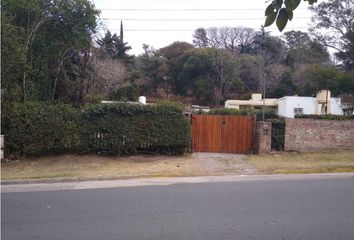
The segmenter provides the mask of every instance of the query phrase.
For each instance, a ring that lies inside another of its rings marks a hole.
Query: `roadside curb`
[[[147,175],[132,176],[110,177],[99,177],[83,178],[77,177],[73,178],[65,178],[43,179],[29,179],[7,180],[1,180],[0,183],[2,185],[13,185],[40,184],[63,183],[70,183],[89,182],[98,181],[96,182],[127,180],[145,180],[149,179],[152,180],[161,179],[159,180],[168,179],[174,179],[179,180],[187,179],[210,178],[208,179],[217,178],[223,178],[225,177],[249,179],[262,179],[295,178],[301,176],[309,178],[328,177],[335,177],[339,176],[354,177],[354,172],[347,172],[345,173],[320,173],[298,174],[269,174],[265,173],[251,174],[220,175],[216,176],[190,176],[168,177],[154,177]]]
[[[145,178],[149,178],[149,175],[133,176],[134,175],[130,176],[110,177],[81,177],[61,178],[52,178],[32,179],[26,179],[6,180],[1,180],[0,183],[2,185],[14,185],[25,184],[56,183],[64,183],[75,182],[96,181],[104,181],[123,180],[136,179]]]

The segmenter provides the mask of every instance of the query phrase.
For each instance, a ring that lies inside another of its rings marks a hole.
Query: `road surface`
[[[354,177],[309,179],[305,178],[293,179],[255,179],[248,181],[240,181],[176,184],[161,186],[146,186],[124,187],[28,192],[2,192],[1,236],[3,240],[66,239],[102,240],[106,239],[137,240],[141,239],[152,240],[192,240],[196,239],[200,240],[285,239],[318,239],[325,240],[354,239]]]

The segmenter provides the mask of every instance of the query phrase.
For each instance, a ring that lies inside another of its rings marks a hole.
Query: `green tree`
[[[334,96],[338,96],[345,93],[350,93],[354,92],[354,78],[351,74],[343,72],[339,70],[334,67],[327,67],[316,64],[314,65],[306,65],[297,70],[294,75],[294,84],[297,88],[297,92],[302,95],[309,96],[313,95],[318,91],[323,89],[327,89],[331,91]]]
[[[311,32],[318,42],[319,42],[325,46],[333,49],[337,52],[335,54],[338,59],[343,62],[344,67],[348,71],[353,71],[354,75],[354,8],[354,2],[351,0],[332,0],[323,2],[315,7],[311,8],[314,14],[312,20]]]
[[[120,60],[127,64],[131,63],[133,59],[133,57],[129,55],[128,54],[127,52],[132,48],[126,44],[128,43],[124,43],[122,39],[118,36],[115,34],[112,35],[110,31],[107,31],[104,37],[100,39],[97,40],[97,44],[98,44],[101,51],[101,57],[105,58],[106,57],[111,57],[109,58]]]
[[[156,95],[159,87],[161,87],[163,83],[163,78],[165,75],[165,67],[164,61],[156,52],[156,50],[152,49],[149,45],[143,44],[144,53],[140,55],[136,58],[136,67],[140,74],[141,88],[142,94],[151,94]]]
[[[2,3],[2,18],[12,19],[0,27],[5,31],[4,40],[1,44],[2,49],[15,49],[18,54],[18,58],[12,58],[10,51],[4,51],[2,55],[2,59],[15,59],[16,63],[12,62],[9,67],[2,65],[6,69],[11,69],[11,66],[17,65],[21,67],[15,70],[21,74],[6,74],[3,79],[4,87],[4,96],[13,91],[12,89],[21,89],[22,101],[26,101],[27,99],[36,100],[52,101],[65,92],[58,93],[57,87],[63,79],[61,78],[63,69],[71,57],[72,50],[90,49],[92,35],[96,32],[96,18],[99,13],[90,1],[86,0],[74,0],[70,1],[58,0],[49,1],[39,0],[4,0]],[[15,33],[16,37],[14,41],[6,38],[14,36]],[[19,100],[10,97],[11,100]],[[69,88],[72,86],[68,85],[65,87]]]
[[[299,31],[290,31],[284,33],[284,37],[286,41],[287,49],[286,64],[294,67],[298,66],[302,64],[314,64],[318,63],[321,64],[325,64],[329,62],[329,54],[326,48],[321,45],[316,41],[313,41],[307,33]]]
[[[178,79],[180,73],[184,62],[188,56],[184,54],[191,49],[195,48],[191,44],[184,42],[175,42],[170,45],[166,47],[159,49],[157,53],[163,60],[165,64],[166,69],[165,74],[163,78],[166,83],[165,86],[166,95],[170,94],[171,90],[173,94],[177,95],[181,95],[183,91],[183,88]]]
[[[193,35],[193,42],[194,46],[200,48],[204,48],[208,47],[208,40],[209,42],[206,31],[204,28],[199,28],[197,29],[196,29]]]

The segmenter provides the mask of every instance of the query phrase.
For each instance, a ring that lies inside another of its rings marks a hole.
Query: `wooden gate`
[[[194,115],[192,118],[192,151],[197,152],[211,152],[234,153],[248,153],[253,149],[254,117],[252,116],[224,116],[202,115]]]

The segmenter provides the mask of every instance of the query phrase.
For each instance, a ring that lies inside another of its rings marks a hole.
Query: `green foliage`
[[[295,74],[294,79],[294,83],[298,89],[298,93],[302,95],[308,95],[310,96],[314,94],[318,91],[324,89],[330,90],[333,95],[337,96],[344,93],[350,93],[354,91],[354,79],[353,75],[341,71],[334,67],[325,67],[320,65],[314,64],[316,65],[308,65]],[[311,81],[308,80],[311,79]]]
[[[280,151],[284,150],[285,132],[285,122],[284,118],[277,118],[279,119],[274,119],[270,120],[272,124],[272,130],[271,147],[272,149]]]
[[[96,18],[99,12],[89,0],[77,0],[67,1],[63,0],[53,1],[27,0],[3,0],[1,6],[1,21],[2,39],[1,43],[2,55],[2,86],[4,90],[4,96],[7,101],[52,101],[58,99],[65,99],[70,98],[66,94],[74,91],[72,85],[76,85],[78,81],[71,81],[72,76],[76,74],[69,71],[72,65],[78,65],[78,63],[72,61],[69,50],[74,50],[82,55],[83,51],[91,46],[91,40],[96,28]],[[70,77],[60,74],[65,70]],[[88,64],[84,65],[82,63],[81,68],[89,68]],[[63,69],[67,65],[68,69]]]
[[[98,40],[97,39],[97,43],[100,47],[101,51],[101,57],[108,57],[113,59],[117,59],[121,60],[127,64],[128,63],[132,61],[132,56],[130,56],[126,53],[132,48],[122,41],[124,40],[123,39],[115,34],[112,35],[110,31],[107,31],[104,37]]]
[[[16,155],[38,155],[52,153],[61,153],[74,151],[78,149],[80,141],[80,112],[69,105],[60,104],[52,105],[41,103],[33,103],[29,102],[26,104],[21,104],[17,103],[5,105],[2,114],[2,130],[5,137],[5,153],[7,156]]]
[[[242,109],[242,110],[226,108],[213,108],[215,109],[211,109],[208,113],[208,115],[253,115],[254,112],[252,110],[248,109]]]
[[[330,120],[354,120],[354,115],[333,115],[329,114],[325,115],[318,115],[311,114],[307,115],[296,115],[295,118],[300,118],[313,119]]]
[[[258,121],[262,121],[263,117],[263,113],[262,110],[243,109],[239,110],[238,109],[222,108],[213,108],[215,109],[211,109],[208,113],[208,115],[256,115],[256,120]],[[275,111],[275,110],[270,109],[266,109],[264,113],[265,113],[265,120],[272,119],[277,119],[278,117]]]
[[[139,90],[136,84],[130,83],[128,84],[123,86],[119,88],[114,92],[111,93],[109,97],[111,99],[109,100],[127,101],[131,101],[135,102],[138,100],[139,94]]]
[[[166,104],[147,106],[136,104],[121,103],[115,104],[104,104],[88,106],[82,110],[73,108],[69,105],[61,104],[51,105],[43,103],[27,103],[25,104],[14,104],[6,105],[2,118],[2,128],[6,139],[5,150],[6,156],[27,156],[71,152],[81,153],[124,154],[132,154],[138,151],[149,151],[169,155],[182,154],[189,148],[191,129],[190,123],[179,108],[174,105]]]
[[[265,11],[266,20],[265,21],[264,27],[267,27],[271,25],[276,21],[276,24],[280,32],[284,29],[289,19],[290,22],[293,18],[293,12],[299,5],[301,1],[302,0],[273,0],[267,7]],[[316,0],[303,0],[308,2],[311,5],[316,2],[318,1]]]
[[[168,155],[183,154],[188,147],[190,142],[190,133],[191,129],[190,124],[183,114],[181,110],[171,105],[158,105],[147,106],[122,103],[110,104],[92,106],[84,110],[83,119],[83,124],[85,127],[84,135],[82,139],[85,140],[85,151],[109,154],[129,154],[134,153],[139,150],[150,151]]]

